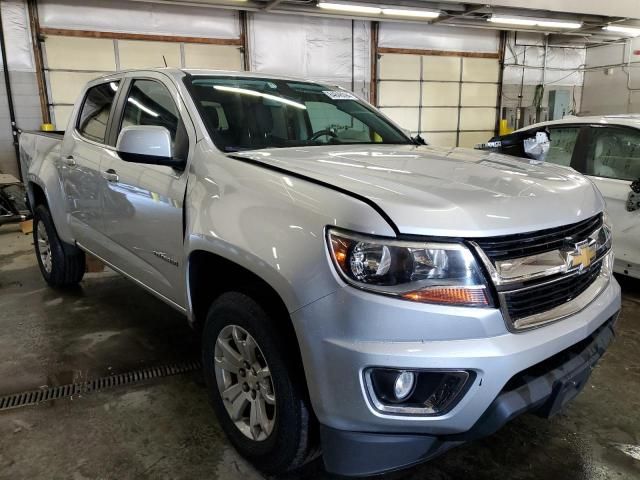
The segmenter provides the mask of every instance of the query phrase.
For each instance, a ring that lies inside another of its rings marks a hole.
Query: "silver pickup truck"
[[[370,105],[341,88],[301,80],[257,74],[163,69],[116,73],[89,82],[76,104],[65,134],[23,133],[20,139],[21,161],[34,217],[35,250],[43,277],[53,288],[77,284],[82,279],[88,252],[181,312],[201,335],[204,374],[217,419],[236,449],[264,472],[279,473],[298,467],[322,451],[327,471],[345,475],[364,475],[394,470],[432,458],[457,445],[493,433],[513,417],[528,411],[548,417],[562,410],[584,386],[592,368],[610,343],[621,303],[619,286],[612,275],[611,233],[602,198],[592,182],[572,169],[480,151],[427,147],[409,136]]]

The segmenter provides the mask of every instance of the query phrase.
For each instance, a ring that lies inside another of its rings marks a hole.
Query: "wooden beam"
[[[496,103],[496,118],[494,135],[499,135],[501,115],[502,99],[503,90],[504,70],[505,66],[504,65],[506,50],[507,36],[507,32],[503,30],[504,31],[500,31],[499,44],[499,70],[498,87]]]
[[[454,51],[448,51],[424,49],[395,48],[385,47],[378,47],[377,52],[380,54],[409,54],[420,55],[443,56],[450,56],[472,58],[482,58],[499,59],[499,53],[487,52],[476,52]]]
[[[248,33],[248,13],[245,11],[239,11],[240,33],[240,37],[242,44],[241,50],[243,57],[243,67],[244,71],[250,71],[250,56]]]
[[[370,56],[371,60],[370,71],[371,78],[370,85],[370,103],[377,107],[377,78],[378,56],[379,51],[378,44],[379,23],[375,21],[371,23],[371,43],[370,50],[371,48]]]
[[[217,45],[243,46],[242,38],[234,39],[207,38],[201,37],[177,36],[164,35],[142,34],[112,32],[81,30],[65,29],[42,27],[39,32],[43,35],[64,36],[75,37],[126,40],[136,40],[149,41],[168,42],[191,43]]]
[[[39,95],[42,119],[42,123],[51,123],[51,117],[49,107],[49,103],[44,72],[44,66],[40,40],[41,42],[41,34],[38,15],[37,4],[36,0],[28,0],[27,4],[34,56],[35,63],[36,77]]]

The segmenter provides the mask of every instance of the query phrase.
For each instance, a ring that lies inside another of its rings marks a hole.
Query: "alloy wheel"
[[[48,235],[45,227],[42,222],[38,222],[37,227],[37,233],[38,251],[42,265],[47,273],[51,273],[52,267],[52,254],[51,247]]]
[[[237,428],[248,438],[255,441],[265,441],[273,431],[275,424],[276,408],[276,398],[270,370],[265,358],[256,340],[242,327],[235,325],[228,325],[221,330],[217,338],[214,356],[214,363],[217,386],[227,412]]]

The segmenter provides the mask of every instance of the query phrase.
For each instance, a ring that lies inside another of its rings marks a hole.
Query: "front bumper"
[[[617,313],[586,339],[564,351],[514,376],[469,431],[459,434],[443,435],[391,434],[344,431],[321,426],[324,459],[327,470],[344,475],[358,476],[375,474],[406,467],[431,459],[460,444],[492,434],[513,418],[525,412],[534,412],[540,416],[551,417],[557,413],[583,389],[594,366],[604,353],[614,336],[614,325]]]
[[[425,305],[373,295],[348,287],[321,299],[293,314],[294,324],[300,343],[311,401],[322,428],[325,462],[330,471],[353,475],[369,474],[398,468],[427,459],[475,436],[490,434],[510,418],[531,408],[539,408],[551,394],[536,386],[537,400],[515,407],[518,396],[500,397],[516,375],[584,341],[618,313],[620,306],[620,288],[613,277],[610,284],[587,308],[561,321],[522,333],[509,333],[499,310]],[[472,369],[476,374],[475,380],[454,408],[440,416],[396,416],[379,412],[371,404],[365,392],[362,372],[370,366],[423,369]],[[500,396],[498,413],[489,413]],[[497,415],[496,420],[479,423],[481,419]],[[358,452],[363,452],[362,462],[357,462]]]

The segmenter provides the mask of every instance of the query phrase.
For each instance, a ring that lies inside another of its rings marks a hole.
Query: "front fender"
[[[187,234],[185,238],[185,259],[193,250],[205,250],[231,261],[255,274],[269,284],[280,296],[290,313],[333,292],[343,285],[330,263],[325,238],[326,226],[336,225],[352,230],[393,237],[394,232],[388,223],[371,207],[358,199],[315,183],[237,160],[201,148],[196,151],[196,157],[191,168],[186,204]],[[211,272],[223,276],[225,272]]]

